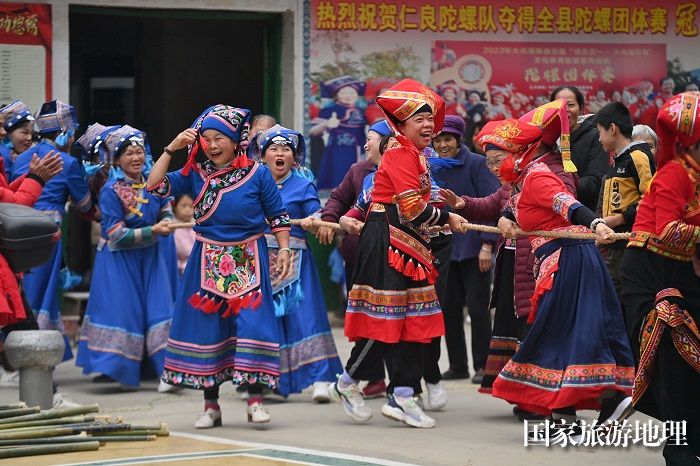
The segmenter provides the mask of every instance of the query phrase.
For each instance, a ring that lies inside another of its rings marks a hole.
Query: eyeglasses
[[[491,159],[487,158],[485,163],[488,168],[496,168],[500,166],[505,158],[506,157],[500,157],[495,159]]]

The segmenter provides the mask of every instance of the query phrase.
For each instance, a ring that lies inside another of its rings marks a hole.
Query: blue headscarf
[[[313,181],[314,177],[312,172],[305,167],[306,150],[304,137],[301,133],[282,126],[278,124],[269,129],[258,133],[253,139],[251,145],[252,150],[251,155],[253,159],[260,162],[267,148],[273,144],[289,145],[292,149],[294,153],[295,165],[292,172],[297,175]]]
[[[100,161],[104,164],[110,166],[110,178],[122,178],[125,176],[120,167],[114,165],[114,161],[118,158],[120,154],[126,147],[134,145],[141,147],[145,153],[145,162],[142,172],[146,177],[153,165],[152,156],[146,133],[141,130],[132,127],[128,125],[124,125],[112,131],[108,131],[104,141],[106,148],[100,156]]]
[[[388,122],[385,120],[379,120],[373,124],[369,127],[368,131],[373,131],[377,133],[383,137],[393,135],[393,132],[389,126]]]
[[[239,108],[221,104],[217,104],[206,109],[196,118],[191,127],[197,130],[199,134],[208,129],[213,129],[222,133],[238,144],[236,152],[240,155],[245,155],[248,147],[248,134],[250,127],[251,112],[249,109]],[[195,159],[200,147],[199,137],[189,149],[188,159],[185,165],[181,171],[182,175],[187,175],[192,167],[195,165]],[[245,165],[249,162],[243,159],[236,161],[238,165]]]

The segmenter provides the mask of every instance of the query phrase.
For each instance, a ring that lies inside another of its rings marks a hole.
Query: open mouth
[[[285,164],[284,160],[280,159],[276,159],[274,163],[275,163],[275,166],[279,168],[283,168]]]

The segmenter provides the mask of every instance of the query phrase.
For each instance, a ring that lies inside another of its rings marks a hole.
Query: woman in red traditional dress
[[[686,445],[676,445],[669,439],[663,451],[667,465],[699,464],[697,457],[700,453],[700,405],[697,398],[700,393],[700,332],[697,327],[700,316],[700,284],[693,266],[699,264],[697,244],[700,239],[700,92],[680,94],[668,100],[659,111],[656,129],[660,140],[657,155],[658,171],[639,205],[630,240],[622,262],[622,298],[627,314],[628,331],[638,364],[633,394],[635,409],[663,421],[677,422],[686,421]]]
[[[355,344],[344,372],[330,389],[331,397],[342,404],[346,414],[357,421],[368,421],[373,414],[364,402],[357,381],[368,378],[368,373],[392,348],[393,372],[390,376],[395,391],[382,409],[382,415],[414,427],[425,428],[435,427],[435,421],[426,415],[413,399],[414,387],[419,385],[422,374],[422,355],[424,344],[444,334],[444,323],[434,284],[437,276],[429,243],[431,227],[449,225],[452,230],[465,232],[467,222],[462,217],[429,205],[431,184],[427,164],[422,152],[430,143],[432,137],[442,129],[444,118],[444,101],[433,91],[415,80],[405,79],[380,95],[377,100],[397,134],[399,145],[386,151],[375,177],[371,201],[362,231],[352,289],[349,293],[344,332]]]
[[[634,367],[621,309],[608,272],[593,240],[585,240],[529,236],[536,259],[535,268],[536,282],[528,321],[532,326],[517,352],[501,371],[493,386],[492,394],[531,412],[549,415],[556,421],[551,427],[548,438],[561,433],[561,427],[580,434],[580,427],[576,423],[576,409],[600,409],[599,422],[611,422],[621,418],[629,404]],[[487,124],[481,132],[480,141],[484,144],[492,144],[510,153],[508,141],[515,139],[526,143],[526,151],[511,154],[502,162],[499,175],[513,186],[513,193],[499,226],[506,237],[513,237],[516,223],[525,231],[550,230],[565,232],[595,231],[598,242],[608,243],[611,230],[587,208],[573,197],[560,178],[541,162],[541,157],[553,151],[558,135],[561,140],[563,165],[568,172],[576,170],[570,159],[568,122],[565,99],[558,99],[535,109],[517,120],[504,120]],[[544,440],[536,437],[530,441]]]

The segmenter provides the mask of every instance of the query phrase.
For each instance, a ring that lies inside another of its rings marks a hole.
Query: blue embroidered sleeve
[[[264,214],[270,227],[273,232],[291,229],[291,224],[289,216],[279,192],[279,189],[267,167],[261,165],[257,171],[257,178],[259,185],[259,195]]]
[[[67,187],[69,194],[73,201],[73,203],[79,212],[84,213],[89,211],[92,206],[92,202],[86,180],[85,172],[82,163],[70,156],[63,161],[68,160],[66,169],[67,171]]]
[[[157,237],[152,234],[152,230],[150,226],[141,228],[129,228],[126,226],[123,205],[109,183],[102,190],[99,197],[99,203],[102,214],[101,226],[103,239],[105,239],[109,249],[113,251],[120,250],[137,248],[151,245],[157,241]]]
[[[194,198],[195,194],[192,179],[193,176],[198,176],[195,170],[191,170],[188,175],[183,175],[179,170],[177,171],[169,172],[160,184],[149,192],[159,197],[167,197],[171,196],[175,197],[186,194],[191,196]]]

